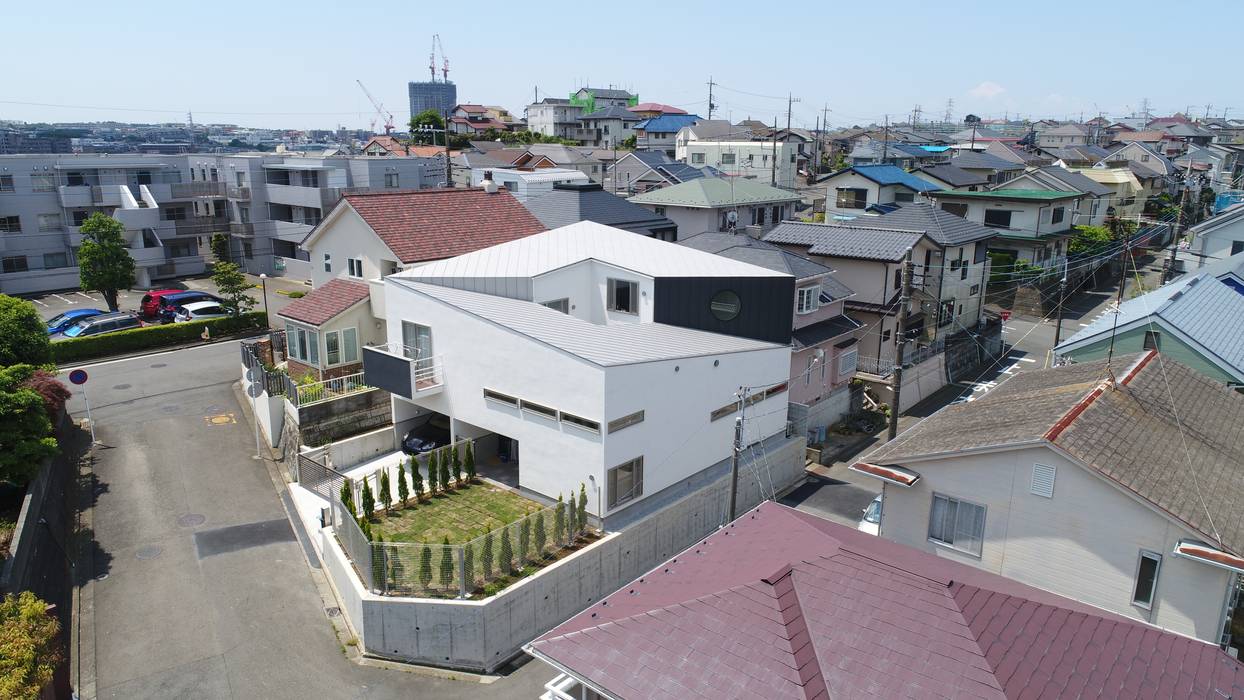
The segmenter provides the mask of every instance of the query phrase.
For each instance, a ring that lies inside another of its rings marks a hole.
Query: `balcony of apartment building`
[[[269,203],[316,209],[326,209],[332,206],[340,196],[339,188],[327,187],[329,170],[326,166],[313,168],[303,165],[275,164],[266,164],[265,169],[265,189]]]
[[[308,207],[268,202],[269,218],[272,228],[274,237],[287,240],[301,241],[322,218],[322,210],[317,207]]]
[[[179,200],[205,198],[216,198],[226,196],[226,184],[222,181],[195,181],[174,183],[170,187],[170,199]]]
[[[417,345],[389,344],[363,347],[364,383],[409,400],[441,393],[444,387],[443,359],[431,351],[430,328],[409,324],[424,333],[414,340]]]

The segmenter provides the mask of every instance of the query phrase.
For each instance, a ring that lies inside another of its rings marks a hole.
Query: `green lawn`
[[[406,542],[441,543],[446,536],[451,544],[465,543],[490,531],[506,525],[542,508],[539,504],[517,494],[485,484],[476,484],[469,487],[441,494],[401,510],[395,508],[389,516],[377,514],[372,526],[373,533],[382,536],[385,541]]]

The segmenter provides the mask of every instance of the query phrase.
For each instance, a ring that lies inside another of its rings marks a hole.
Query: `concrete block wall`
[[[391,421],[390,398],[388,392],[373,390],[298,408],[300,434],[302,444],[317,446],[342,438],[356,435],[383,426],[389,425]]]
[[[658,565],[728,521],[728,478],[722,478],[623,530],[605,538],[488,599],[480,601],[438,600],[379,596],[365,590],[329,530],[325,530],[323,547],[326,569],[366,653],[398,660],[488,673],[519,653],[526,643]],[[749,466],[739,472],[738,507],[740,513],[770,497],[771,487],[779,493],[802,480],[805,440],[795,438],[769,454],[759,467],[760,476]]]

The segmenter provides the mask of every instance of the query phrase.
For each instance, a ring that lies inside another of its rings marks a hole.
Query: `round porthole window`
[[[741,307],[741,302],[739,297],[735,292],[728,290],[721,290],[713,296],[710,302],[710,310],[714,317],[722,321],[730,321],[734,319],[739,315]]]

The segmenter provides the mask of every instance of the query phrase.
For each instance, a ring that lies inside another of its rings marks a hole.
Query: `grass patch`
[[[389,516],[379,513],[373,518],[372,532],[383,537],[385,541],[404,542],[441,543],[446,536],[452,544],[465,543],[490,531],[504,526],[541,509],[539,504],[518,494],[485,484],[476,484],[466,488],[461,488],[438,494],[415,505],[393,510]]]

